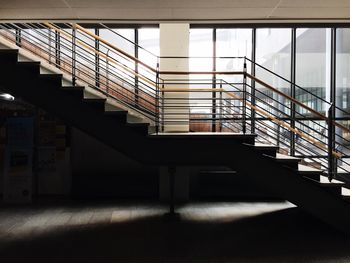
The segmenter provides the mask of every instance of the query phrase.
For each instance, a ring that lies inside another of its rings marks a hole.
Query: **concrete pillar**
[[[163,103],[164,107],[164,132],[189,132],[189,106],[188,104],[189,92],[164,92],[164,99]],[[174,56],[189,57],[189,24],[181,23],[183,24],[160,24],[160,56]],[[189,60],[185,58],[181,59],[175,58],[160,58],[160,71],[189,71]],[[186,75],[163,75],[159,76],[164,79],[187,79],[190,77]],[[190,85],[165,84],[164,88],[179,89],[188,89]],[[171,107],[174,103],[178,103],[182,102],[182,108],[177,108]]]

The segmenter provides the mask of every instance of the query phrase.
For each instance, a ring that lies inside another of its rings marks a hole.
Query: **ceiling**
[[[81,19],[90,20],[141,21],[196,21],[200,22],[213,21],[224,21],[251,20],[263,21],[286,20],[325,20],[350,21],[350,0],[0,0],[0,19],[5,20],[34,19],[51,19],[58,20],[62,19],[75,20]]]

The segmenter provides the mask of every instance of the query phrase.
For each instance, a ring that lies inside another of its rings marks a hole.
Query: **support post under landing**
[[[170,167],[168,168],[169,178],[169,188],[170,192],[169,199],[169,212],[164,215],[165,220],[171,221],[175,221],[180,219],[180,214],[175,212],[175,189],[175,176],[176,168],[174,167]]]

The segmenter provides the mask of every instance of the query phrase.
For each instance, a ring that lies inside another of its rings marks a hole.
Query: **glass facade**
[[[337,106],[342,109],[348,111],[350,110],[350,28],[338,28],[336,35],[336,90]]]
[[[191,71],[212,69],[219,71],[241,71],[244,64],[236,57],[245,56],[248,60],[247,72],[254,68],[255,76],[271,86],[289,96],[294,96],[299,101],[316,111],[326,115],[330,102],[334,102],[338,108],[343,110],[336,110],[336,118],[349,128],[350,121],[346,120],[349,116],[348,111],[350,107],[350,28],[344,28],[273,28],[248,28],[244,29],[232,28],[217,28],[213,25],[213,28],[191,28],[190,45],[192,49],[190,56],[217,56],[210,61],[205,57],[205,63],[199,63],[197,58],[190,58],[190,67]],[[256,103],[259,107],[265,108],[272,116],[288,118],[284,120],[291,125],[309,135],[317,141],[325,142],[326,131],[326,123],[321,120],[307,120],[314,114],[296,104],[294,118],[307,118],[294,123],[287,119],[292,117],[292,107],[290,100],[273,92],[260,83],[250,83],[248,78],[248,85],[253,84],[256,97]],[[286,129],[268,120],[260,120],[255,124],[257,128],[263,129],[268,126],[273,133],[270,138],[280,136],[283,132],[290,133]],[[237,77],[225,75],[225,80],[235,83]],[[332,85],[332,69],[335,74],[336,86]],[[332,68],[332,52],[334,52],[336,65]],[[249,63],[249,58],[257,62],[253,68]],[[305,143],[302,138],[296,138],[296,143]],[[263,115],[255,113],[255,117],[265,119]],[[289,143],[285,142],[286,149],[292,147]],[[345,134],[340,134],[346,138],[350,137]],[[294,81],[297,85],[292,85],[290,81]],[[332,39],[336,45],[332,47]],[[217,75],[218,80],[221,75]]]

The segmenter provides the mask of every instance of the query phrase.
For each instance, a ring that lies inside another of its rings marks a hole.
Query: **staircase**
[[[132,158],[146,164],[172,167],[189,165],[194,166],[223,166],[242,175],[247,176],[263,188],[293,203],[318,218],[345,232],[350,232],[347,224],[350,220],[350,209],[349,196],[345,195],[347,185],[343,182],[336,180],[329,180],[322,169],[318,169],[302,164],[303,158],[290,156],[279,153],[280,147],[272,144],[262,143],[259,134],[245,132],[246,126],[243,133],[233,133],[223,122],[223,132],[169,133],[163,133],[153,127],[159,125],[156,118],[149,117],[150,108],[146,111],[144,120],[148,122],[131,122],[131,113],[138,107],[123,107],[111,106],[107,104],[107,98],[102,96],[86,97],[88,85],[78,85],[74,83],[70,86],[64,85],[64,74],[41,73],[41,62],[19,60],[19,51],[15,49],[0,49],[0,70],[1,74],[0,83],[1,91],[7,92],[37,106],[42,108],[65,121],[66,123],[79,129]],[[253,123],[241,123],[248,126]],[[257,131],[262,127],[257,125]],[[225,117],[225,112],[220,115]],[[258,111],[262,109],[253,108]]]

